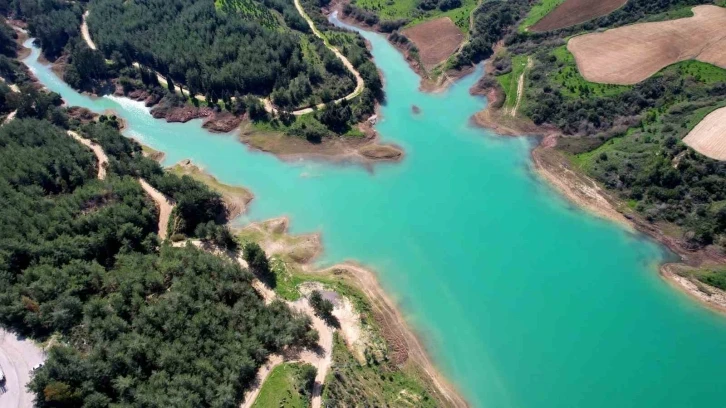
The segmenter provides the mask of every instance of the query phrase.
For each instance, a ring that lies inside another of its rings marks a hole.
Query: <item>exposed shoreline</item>
[[[722,315],[726,316],[726,292],[722,290],[703,283],[694,278],[685,277],[679,273],[679,269],[682,269],[686,266],[682,264],[665,263],[659,267],[659,274],[668,284],[686,294],[691,298],[706,307]]]
[[[334,163],[352,163],[362,165],[370,169],[373,164],[381,162],[398,162],[404,159],[405,153],[401,147],[392,143],[381,143],[379,136],[370,123],[359,124],[359,129],[364,133],[364,137],[339,137],[324,139],[318,144],[311,143],[304,139],[285,135],[279,132],[254,129],[250,122],[241,124],[239,140],[251,149],[272,154],[282,161],[293,161],[305,159],[322,160]]]
[[[406,154],[400,146],[390,143],[381,143],[378,135],[368,121],[357,124],[366,137],[358,138],[338,136],[325,139],[319,144],[312,143],[302,138],[286,135],[280,132],[265,132],[267,140],[271,134],[276,134],[279,139],[284,139],[285,143],[273,146],[257,142],[252,138],[242,137],[238,139],[250,148],[269,153],[284,161],[290,161],[304,159],[322,160],[334,163],[348,163],[359,164],[369,169],[379,162],[400,162]],[[163,119],[170,123],[178,122],[185,123],[194,119],[204,119],[203,128],[212,133],[230,133],[240,129],[244,133],[246,129],[250,129],[252,124],[246,116],[242,117],[226,112],[217,112],[210,108],[187,105],[181,106],[164,106],[163,99],[154,98],[147,90],[137,89],[126,94],[116,85],[112,95],[144,103],[155,119]],[[42,64],[48,65],[58,78],[62,80],[62,57],[58,59],[60,64],[46,60],[41,53],[38,59]],[[87,91],[76,91],[95,98],[101,96]],[[19,43],[23,50],[29,50],[20,60],[29,57],[30,50]]]
[[[461,408],[470,407],[458,390],[437,368],[430,358],[420,335],[409,325],[397,304],[392,299],[379,282],[378,275],[371,269],[351,260],[346,261],[321,269],[314,268],[313,261],[324,251],[319,233],[311,233],[300,235],[288,235],[289,217],[278,217],[249,224],[235,230],[240,231],[271,231],[274,235],[286,237],[278,240],[288,243],[270,242],[265,239],[259,243],[269,255],[287,255],[308,274],[332,277],[342,280],[363,293],[371,307],[375,321],[380,328],[383,336],[391,351],[393,360],[400,366],[413,365],[414,371],[426,378],[420,378],[428,385],[429,391],[436,394],[436,398],[450,407]],[[302,247],[303,251],[295,251]]]

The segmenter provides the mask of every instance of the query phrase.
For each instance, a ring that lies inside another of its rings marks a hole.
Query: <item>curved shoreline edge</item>
[[[374,272],[356,265],[352,262],[336,265],[337,269],[347,270],[349,275],[359,282],[359,275],[367,275],[373,279],[362,280],[370,282],[367,288],[355,286],[368,295],[368,301],[380,305],[378,309],[384,312],[384,318],[390,318],[399,325],[399,331],[411,349],[415,350],[411,359],[416,366],[418,376],[423,380],[429,390],[437,394],[438,399],[450,406],[457,408],[465,408],[470,406],[457,388],[433,363],[421,341],[419,336],[410,326],[401,313],[398,307],[388,296],[383,288],[379,285],[377,276]],[[325,159],[334,162],[343,162],[347,161],[365,165],[369,167],[374,163],[389,161],[398,162],[404,157],[403,149],[392,159],[387,158],[373,159],[362,154],[358,153],[358,157],[351,157],[348,152],[341,154],[328,155],[316,153],[299,153],[294,155],[295,158]],[[390,144],[379,144],[377,137],[365,145],[373,147],[389,146],[397,150],[398,146]],[[270,152],[281,160],[285,160],[285,155]],[[158,161],[166,152],[156,150]],[[356,273],[351,273],[349,269],[355,267]],[[29,52],[20,62],[31,56]],[[123,135],[129,138],[133,140],[133,137]],[[294,156],[287,156],[288,160]],[[248,147],[253,148],[248,143]]]
[[[498,136],[513,137],[539,137],[540,141],[531,152],[532,165],[536,174],[571,203],[591,214],[612,222],[631,232],[638,232],[652,239],[679,257],[679,262],[663,261],[658,267],[658,275],[675,289],[685,294],[703,306],[726,317],[726,292],[678,273],[682,269],[726,264],[726,257],[712,253],[704,249],[693,251],[683,248],[678,240],[665,234],[659,227],[640,218],[637,213],[623,211],[626,207],[620,200],[609,193],[596,181],[571,165],[566,157],[555,149],[560,132],[553,128],[539,127],[525,120],[503,116],[499,110],[493,108],[502,96],[495,88],[480,88],[474,84],[469,93],[485,96],[490,101],[485,109],[474,114],[470,120],[473,125],[491,131]]]
[[[329,161],[335,163],[352,163],[362,165],[370,170],[374,164],[382,162],[399,162],[404,158],[405,152],[401,147],[395,144],[382,142],[376,131],[367,120],[356,125],[363,133],[365,137],[361,139],[347,139],[341,136],[334,137],[319,144],[314,144],[303,140],[299,141],[290,136],[280,133],[278,134],[288,139],[286,144],[272,147],[268,144],[256,143],[254,135],[241,135],[239,140],[250,148],[269,153],[284,161],[295,160],[303,158]],[[350,100],[361,94],[365,86],[362,76],[344,55],[331,45],[319,31],[297,0],[295,0],[296,9],[306,21],[315,35],[321,39],[354,76],[356,80],[356,87],[354,91],[347,95],[334,101],[338,103],[343,100]],[[87,22],[91,10],[86,10],[83,15],[80,29],[82,38],[92,50],[98,49],[91,37]],[[313,108],[309,107],[292,112],[296,117],[314,112]],[[268,112],[272,113],[276,111],[268,98],[263,98],[262,102]],[[165,119],[169,122],[179,120],[173,119],[167,114],[158,116],[154,115],[156,119]],[[166,80],[163,75],[155,71],[161,84],[166,84]],[[188,91],[178,83],[182,95],[189,97]],[[207,128],[208,123],[214,122],[213,118],[206,117],[203,127]],[[211,128],[210,131],[216,133],[230,133]],[[315,109],[323,108],[325,104],[318,104]],[[380,116],[377,103],[375,115]],[[204,96],[194,96],[198,99],[205,100]],[[267,132],[258,132],[263,134],[269,139]],[[189,116],[183,122],[195,117]],[[242,126],[243,129],[251,126]],[[239,125],[234,129],[240,129]]]
[[[389,332],[389,336],[393,335],[401,338],[406,343],[408,350],[408,357],[416,366],[422,370],[433,387],[431,390],[436,392],[453,407],[460,408],[470,407],[468,403],[457,388],[448,378],[444,376],[430,358],[430,354],[423,345],[422,338],[410,325],[401,312],[400,308],[390,297],[380,284],[377,273],[353,261],[346,261],[320,271],[321,272],[340,270],[345,271],[354,282],[355,286],[365,294],[374,310],[383,317],[387,330],[394,330],[398,333]],[[389,342],[388,336],[384,335]]]

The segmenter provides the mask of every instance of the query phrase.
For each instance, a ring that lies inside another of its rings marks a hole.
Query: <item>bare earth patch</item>
[[[281,132],[255,129],[251,122],[242,122],[239,139],[252,148],[273,154],[283,160],[290,161],[304,158],[326,160],[336,162],[353,162],[368,165],[381,161],[397,161],[403,159],[403,150],[392,144],[379,144],[377,135],[369,123],[359,125],[359,129],[364,133],[365,137],[326,137],[319,143],[313,143],[303,138],[285,135]]]
[[[643,23],[575,37],[568,42],[568,49],[575,57],[579,71],[585,79],[592,82],[625,85],[635,84],[646,79],[667,66],[682,61],[694,59],[726,68],[726,8],[710,5],[701,5],[693,8],[694,17],[661,22]]]
[[[628,0],[567,0],[560,5],[532,26],[530,30],[534,32],[544,32],[572,26],[600,17],[604,16],[616,10],[626,4]]]
[[[418,24],[401,32],[412,41],[419,50],[419,54],[422,62],[427,70],[429,70],[448,59],[459,47],[466,37],[453,22],[449,17],[443,17]]]
[[[703,119],[683,140],[684,143],[698,152],[710,158],[718,160],[726,160],[726,108],[721,108],[712,112]]]

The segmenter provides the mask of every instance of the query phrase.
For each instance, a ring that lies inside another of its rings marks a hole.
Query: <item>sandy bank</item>
[[[661,277],[674,287],[684,292],[705,306],[720,313],[726,314],[726,292],[722,290],[706,284],[693,277],[688,275],[688,271],[690,268],[682,264],[676,264],[668,263],[661,266],[659,270]]]
[[[382,332],[392,351],[394,361],[399,365],[411,364],[422,372],[433,387],[429,390],[434,393],[436,398],[441,401],[447,406],[457,407],[468,407],[467,403],[452,384],[440,373],[431,360],[425,348],[419,338],[410,327],[398,308],[382,288],[375,274],[369,270],[352,262],[345,262],[318,272],[325,273],[344,279],[365,294],[373,309],[376,322],[380,325]]]

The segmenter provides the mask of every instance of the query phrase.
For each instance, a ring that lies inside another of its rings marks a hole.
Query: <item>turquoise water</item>
[[[142,104],[109,96],[93,100],[74,92],[37,60],[37,48],[26,62],[47,87],[62,94],[66,102],[100,112],[111,108],[128,122],[126,134],[167,153],[166,165],[188,157],[226,183],[248,186],[257,196],[248,215],[238,222],[290,215],[293,233],[321,231],[325,247],[321,265],[354,258],[377,271],[385,288],[397,299],[414,327],[421,333],[435,361],[475,407],[676,407],[723,406],[726,359],[726,321],[661,282],[655,267],[667,256],[657,245],[571,207],[532,172],[529,153],[534,141],[523,138],[502,138],[468,125],[468,117],[485,106],[485,99],[468,95],[468,90],[481,73],[481,69],[441,94],[431,95],[418,92],[418,79],[399,54],[379,34],[361,33],[372,43],[375,60],[385,76],[388,100],[377,128],[384,140],[400,144],[408,153],[403,163],[380,165],[370,172],[357,165],[335,165],[311,161],[283,162],[269,155],[248,150],[231,135],[213,135],[200,128],[200,121],[172,125],[152,118]],[[411,105],[421,107],[421,115],[412,114]]]

